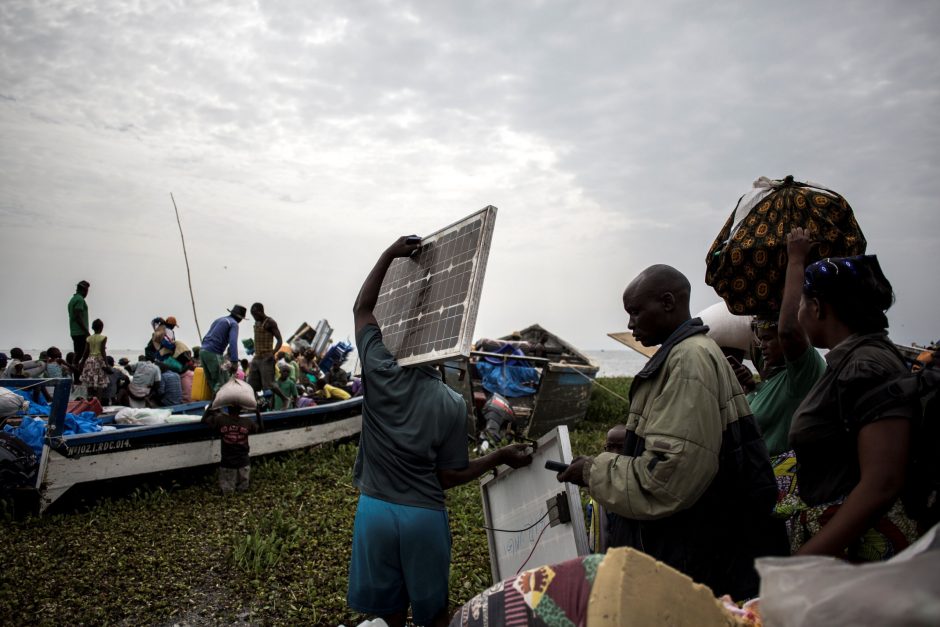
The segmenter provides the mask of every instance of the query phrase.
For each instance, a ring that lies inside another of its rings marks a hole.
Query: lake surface
[[[648,359],[632,350],[616,350],[588,350],[582,351],[596,363],[600,368],[598,376],[606,377],[633,376],[642,369]],[[134,364],[141,350],[123,349],[108,350],[109,354],[117,360],[125,356]],[[354,349],[345,365],[348,370],[353,369],[356,362],[356,353]],[[27,352],[38,358],[40,349],[28,349]]]

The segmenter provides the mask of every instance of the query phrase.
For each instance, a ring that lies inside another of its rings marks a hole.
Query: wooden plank
[[[627,332],[608,333],[607,335],[613,339],[643,355],[648,358],[650,358],[655,354],[658,349],[658,346],[652,347],[647,347],[643,345],[633,336],[632,332],[626,331]]]

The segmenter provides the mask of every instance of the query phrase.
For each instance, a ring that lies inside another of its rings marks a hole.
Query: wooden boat
[[[536,439],[560,425],[572,426],[583,420],[587,410],[593,381],[599,369],[598,365],[572,345],[537,324],[533,324],[520,331],[498,339],[499,343],[517,348],[524,353],[525,357],[486,350],[472,350],[469,363],[447,362],[444,369],[446,382],[465,397],[470,409],[470,430],[476,432],[477,412],[485,403],[487,395],[475,365],[482,359],[496,360],[506,364],[519,363],[533,367],[538,374],[534,394],[508,398],[516,416],[525,424],[523,433],[527,438]],[[478,340],[475,346],[479,348],[487,347],[492,340]]]
[[[74,486],[98,481],[219,463],[221,456],[218,435],[199,421],[206,402],[175,406],[175,422],[155,425],[114,425],[115,429],[91,433],[64,435],[66,410],[71,384],[71,379],[16,380],[0,380],[0,386],[21,389],[34,385],[56,383],[35,485],[39,494],[40,512],[45,510]],[[298,449],[355,435],[361,431],[361,396],[350,399],[308,407],[263,413],[265,431],[251,436],[251,457]]]

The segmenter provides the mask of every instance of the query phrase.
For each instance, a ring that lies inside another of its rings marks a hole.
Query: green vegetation
[[[347,610],[345,598],[353,519],[358,495],[352,484],[352,467],[356,452],[355,444],[340,444],[276,456],[253,463],[251,492],[226,498],[217,491],[214,471],[202,471],[184,486],[167,480],[156,486],[140,486],[128,496],[102,501],[81,511],[15,523],[7,520],[0,541],[3,566],[0,582],[0,624],[206,624],[358,624],[363,618]],[[492,583],[478,485],[474,482],[447,492],[453,543],[451,602],[456,607]],[[609,425],[622,420],[624,404],[595,387],[589,421],[570,434],[575,455],[600,451]],[[606,379],[601,381],[625,397],[630,380]]]
[[[629,392],[633,377],[628,377],[598,378],[598,385],[593,385],[588,409],[585,418],[586,422],[611,426],[625,422],[629,404],[622,399],[629,399]]]

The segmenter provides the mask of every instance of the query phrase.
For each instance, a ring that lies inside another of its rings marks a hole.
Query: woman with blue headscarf
[[[900,499],[909,462],[912,427],[920,408],[909,403],[873,414],[859,401],[866,392],[906,371],[905,363],[887,336],[888,321],[885,312],[894,302],[893,290],[874,255],[825,259],[806,265],[812,244],[805,229],[795,227],[787,239],[789,260],[786,278],[790,298],[800,297],[798,319],[814,347],[828,349],[826,371],[794,414],[788,441],[795,452],[797,488],[777,509],[787,514],[792,549],[799,554],[833,555],[855,561],[869,561],[889,558],[918,537],[917,525],[905,513]]]

